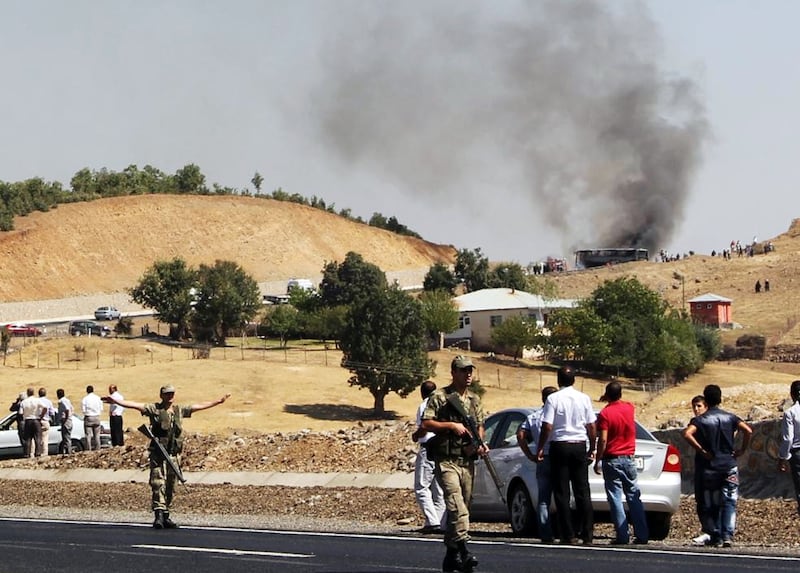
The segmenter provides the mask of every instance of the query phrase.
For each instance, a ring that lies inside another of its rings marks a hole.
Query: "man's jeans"
[[[543,461],[536,464],[537,494],[537,506],[538,530],[540,539],[550,541],[554,538],[550,521],[550,505],[552,494],[551,469],[549,456],[545,456]]]
[[[628,543],[630,539],[628,519],[625,512],[622,496],[623,492],[628,506],[635,537],[640,541],[645,542],[649,537],[644,508],[640,498],[640,491],[637,481],[637,472],[633,458],[628,455],[615,458],[601,460],[606,493],[610,508],[611,519],[616,531],[616,541],[620,543]]]
[[[734,467],[726,471],[704,470],[704,501],[705,511],[703,527],[703,531],[711,536],[713,542],[719,540],[725,541],[733,540],[736,522],[736,509],[738,498],[739,481],[738,476],[738,468]]]

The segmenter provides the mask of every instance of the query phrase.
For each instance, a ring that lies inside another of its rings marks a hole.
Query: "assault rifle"
[[[188,487],[185,485],[187,481],[183,475],[181,470],[170,454],[166,450],[166,449],[154,435],[151,430],[146,424],[143,424],[137,429],[152,441],[151,442],[156,446],[166,462],[170,467],[178,479],[188,491]]]
[[[462,422],[470,433],[473,447],[477,449],[486,446],[481,437],[476,423],[473,417],[469,416],[464,409],[463,405],[455,393],[450,393],[447,398],[448,402],[456,411],[462,419]],[[496,469],[487,451],[482,457],[489,473],[492,479],[495,484],[501,499],[504,505],[507,503],[504,492],[504,484],[497,473]]]

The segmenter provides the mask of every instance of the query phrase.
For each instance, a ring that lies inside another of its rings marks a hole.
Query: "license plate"
[[[644,469],[644,458],[639,456],[634,457],[636,469],[639,471],[643,471]]]

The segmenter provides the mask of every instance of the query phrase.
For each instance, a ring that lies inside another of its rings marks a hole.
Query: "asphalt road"
[[[145,571],[149,573],[188,571],[194,573],[289,572],[358,573],[440,571],[443,548],[440,539],[411,536],[273,531],[225,528],[189,527],[161,532],[141,524],[0,519],[0,543],[4,556],[0,571],[25,573],[51,570],[66,573]],[[769,555],[738,555],[730,552],[670,550],[653,547],[618,548],[609,546],[571,547],[525,543],[486,538],[473,540],[472,548],[481,561],[477,572],[510,572],[549,571],[590,573],[617,573],[621,570],[660,573],[688,573],[723,569],[727,572],[768,573],[795,572],[800,564],[800,557]]]

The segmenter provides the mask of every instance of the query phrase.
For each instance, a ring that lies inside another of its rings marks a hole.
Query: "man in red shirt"
[[[611,518],[615,528],[616,536],[611,544],[626,545],[630,542],[628,521],[623,504],[622,494],[624,493],[634,531],[634,544],[647,544],[649,535],[644,510],[637,481],[637,471],[634,460],[636,431],[633,404],[621,400],[622,390],[620,383],[614,380],[607,385],[601,400],[608,403],[598,415],[597,422],[598,437],[596,461],[594,465],[595,473],[600,474],[602,469]]]

